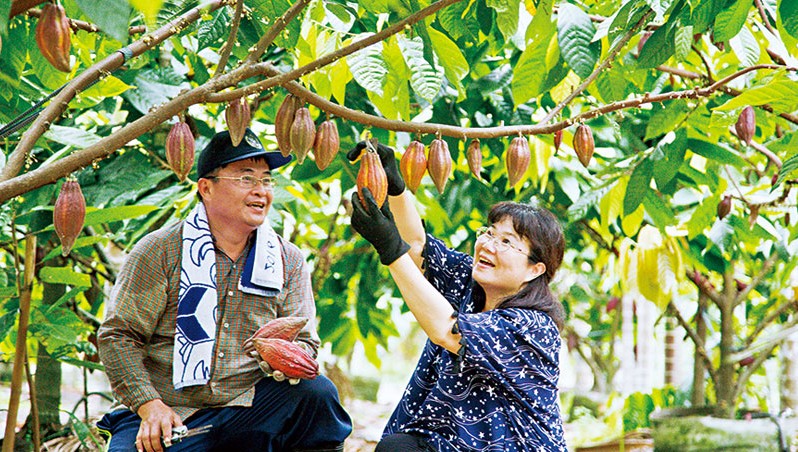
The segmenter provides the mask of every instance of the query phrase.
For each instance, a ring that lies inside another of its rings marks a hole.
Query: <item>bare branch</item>
[[[755,341],[762,332],[765,329],[785,313],[791,310],[798,313],[798,300],[792,300],[782,304],[772,311],[764,318],[757,322],[755,329],[752,332],[746,339],[743,349],[749,348]]]
[[[762,0],[754,0],[754,3],[759,13],[765,27],[774,35],[778,36],[778,32],[773,28],[761,1]]]
[[[253,63],[261,57],[274,40],[297,15],[309,4],[310,0],[299,0],[294,3],[281,17],[277,18],[275,22],[260,39],[255,48],[248,56],[246,60],[247,63]]]
[[[745,301],[752,290],[761,283],[764,278],[769,274],[779,257],[779,252],[773,251],[771,255],[766,259],[758,273],[753,277],[749,285],[738,293],[733,302],[733,306],[737,306],[741,303]]]
[[[706,370],[710,374],[713,384],[717,384],[718,378],[717,373],[710,358],[706,352],[704,340],[698,336],[695,332],[672,303],[669,303],[666,309],[669,314],[673,316],[695,344],[695,354],[704,362]]]
[[[235,0],[236,4],[233,19],[228,37],[220,53],[220,58],[215,72],[212,78],[216,78],[224,72],[232,49],[235,44],[238,35],[238,31],[243,11],[243,0]]]
[[[707,296],[716,306],[720,306],[722,302],[721,295],[709,281],[697,270],[693,270],[692,272],[688,271],[687,274],[688,279],[696,285],[700,292]]]

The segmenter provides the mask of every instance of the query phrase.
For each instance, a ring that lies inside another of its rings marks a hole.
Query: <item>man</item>
[[[351,431],[351,420],[340,404],[335,386],[325,377],[290,382],[241,347],[245,340],[269,320],[290,315],[310,319],[295,341],[315,357],[319,343],[315,327],[315,307],[308,271],[298,247],[276,235],[266,219],[274,197],[272,171],[292,160],[278,152],[267,152],[249,128],[239,146],[233,146],[228,131],[216,134],[198,158],[198,193],[201,200],[185,221],[149,233],[133,249],[119,275],[112,294],[112,310],[98,332],[99,353],[117,399],[128,408],[107,414],[97,426],[111,434],[109,451],[209,450],[244,451],[344,450],[342,444]],[[184,426],[189,429],[206,428],[208,433],[189,436],[172,445],[172,434]]]

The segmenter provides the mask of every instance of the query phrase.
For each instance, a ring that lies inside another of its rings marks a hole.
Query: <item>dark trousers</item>
[[[170,447],[167,451],[229,451],[242,452],[253,451],[336,450],[352,430],[351,419],[339,402],[337,390],[332,382],[323,375],[311,380],[302,380],[296,385],[289,385],[288,381],[278,382],[270,378],[264,378],[256,384],[252,407],[226,407],[201,409],[183,422],[189,429],[209,425],[213,426],[209,433],[188,437]],[[119,410],[105,415],[96,426],[111,434],[108,452],[134,452],[136,436],[142,419],[130,410]]]
[[[375,451],[376,452],[434,452],[434,450],[425,439],[421,436],[413,434],[401,433],[395,433],[390,435],[383,437],[377,445]]]

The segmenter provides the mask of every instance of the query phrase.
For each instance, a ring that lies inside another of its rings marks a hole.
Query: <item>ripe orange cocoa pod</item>
[[[735,124],[735,129],[738,137],[749,146],[756,130],[756,121],[754,109],[749,105],[742,110]]]
[[[592,131],[588,125],[584,124],[580,124],[575,132],[573,140],[573,147],[582,165],[587,168],[594,152],[594,141]]]
[[[316,129],[315,124],[307,107],[301,107],[296,112],[290,132],[290,142],[291,150],[297,155],[298,163],[301,164],[313,146],[315,139]]]
[[[562,142],[563,133],[562,129],[555,131],[554,134],[554,142],[555,152],[558,151]]]
[[[387,190],[388,188],[387,177],[377,152],[371,149],[367,149],[360,158],[360,168],[357,177],[356,182],[358,193],[361,203],[365,204],[365,199],[363,193],[363,187],[368,188],[373,196],[378,206],[382,207],[387,197]]]
[[[336,123],[332,120],[326,120],[320,124],[316,132],[313,148],[316,165],[322,171],[328,167],[338,152],[340,147],[340,139]]]
[[[249,104],[244,96],[228,103],[225,112],[225,118],[227,126],[233,146],[238,146],[245,134],[246,130],[249,126],[251,121],[251,113]]]
[[[75,179],[65,181],[62,185],[53,210],[53,222],[56,233],[62,245],[62,256],[67,256],[70,252],[84,224],[86,208],[85,200],[79,184]]]
[[[452,170],[452,159],[448,148],[448,144],[443,140],[438,138],[433,140],[429,147],[429,153],[427,167],[429,173],[439,193],[443,193],[444,189]]]
[[[64,9],[60,4],[48,3],[43,7],[38,23],[36,27],[35,36],[38,47],[42,55],[49,61],[52,66],[61,71],[66,72],[71,72],[70,56],[71,40],[71,31],[69,22]]]
[[[298,317],[291,316],[276,318],[268,322],[260,328],[249,338],[243,344],[246,349],[250,343],[254,344],[255,338],[277,338],[292,342],[294,341],[303,327],[307,324],[309,319],[305,317]]]
[[[425,146],[420,142],[414,139],[407,147],[399,163],[400,172],[407,186],[414,194],[420,185],[422,179],[427,170],[427,159],[425,153]]]
[[[293,378],[314,379],[319,373],[319,367],[317,361],[300,346],[295,343],[276,338],[256,338],[254,341],[255,348],[263,360],[274,370],[284,373],[286,377]]]
[[[482,163],[482,158],[481,145],[479,139],[472,139],[467,149],[467,161],[472,175],[478,179],[481,179]]]
[[[166,155],[167,161],[172,169],[181,181],[185,181],[188,174],[191,170],[195,159],[195,140],[189,125],[185,122],[180,121],[173,125],[166,139]]]
[[[296,112],[302,105],[301,99],[290,94],[285,97],[278,110],[275,117],[275,137],[277,141],[278,147],[283,155],[287,157],[291,153],[290,136],[290,132],[295,116]]]
[[[519,136],[512,140],[506,156],[506,164],[509,183],[511,187],[515,186],[526,172],[531,160],[531,154],[527,138]]]

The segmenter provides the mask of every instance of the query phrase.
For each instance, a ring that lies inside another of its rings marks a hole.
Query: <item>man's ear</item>
[[[204,178],[200,178],[197,182],[197,186],[198,192],[203,198],[203,199],[207,196],[211,186],[212,182],[210,179]]]
[[[543,262],[538,262],[528,266],[528,271],[526,281],[528,283],[546,273],[546,266]]]

